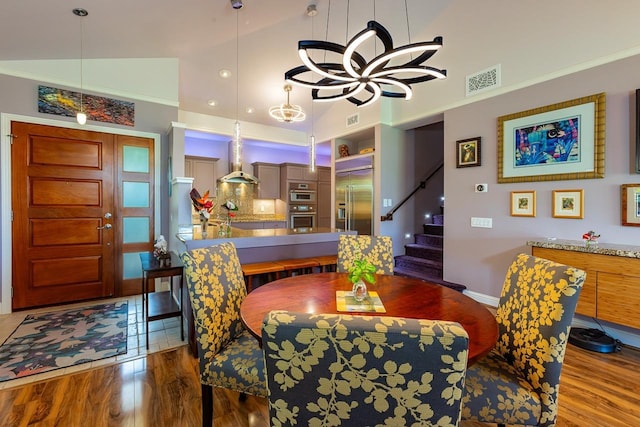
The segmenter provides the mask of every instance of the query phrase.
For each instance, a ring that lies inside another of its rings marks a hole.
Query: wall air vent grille
[[[496,88],[501,86],[501,77],[500,66],[499,64],[466,77],[466,96],[472,96],[482,92]]]
[[[359,124],[359,113],[357,113],[346,117],[346,127],[350,127]]]

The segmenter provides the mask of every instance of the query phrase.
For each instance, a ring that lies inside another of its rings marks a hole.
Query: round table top
[[[385,309],[386,313],[357,313],[350,310],[349,314],[359,314],[453,321],[459,322],[469,335],[469,364],[488,353],[496,343],[498,336],[498,327],[494,316],[486,307],[461,293],[444,286],[413,278],[390,275],[377,275],[375,284],[368,287],[370,291],[377,291]],[[241,306],[241,318],[248,329],[256,338],[261,339],[261,327],[264,316],[271,310],[285,310],[294,312],[317,313],[338,313],[336,303],[336,291],[351,291],[351,286],[346,273],[319,273],[294,276],[274,281],[259,287],[248,294]]]

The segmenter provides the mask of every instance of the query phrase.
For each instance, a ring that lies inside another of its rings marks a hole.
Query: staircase
[[[395,256],[394,274],[397,275],[417,278],[431,282],[440,284],[461,292],[466,289],[466,286],[459,284],[444,281],[442,272],[443,258],[443,227],[442,220],[438,215],[439,219],[434,217],[434,224],[423,224],[423,233],[416,233],[414,236],[414,243],[405,245],[405,255]]]

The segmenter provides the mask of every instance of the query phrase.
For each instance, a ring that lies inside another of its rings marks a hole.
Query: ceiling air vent
[[[466,96],[472,96],[482,92],[496,88],[501,86],[501,79],[500,66],[499,64],[466,77]]]
[[[357,113],[346,117],[346,127],[350,127],[359,124],[359,113]]]

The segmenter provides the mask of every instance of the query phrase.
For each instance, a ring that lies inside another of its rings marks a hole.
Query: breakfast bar
[[[193,233],[177,233],[178,240],[184,244],[183,250],[190,250],[209,246],[229,241],[233,242],[236,247],[241,264],[250,263],[276,261],[286,259],[312,257],[337,254],[338,237],[342,234],[356,234],[356,231],[340,231],[329,228],[301,228],[249,229],[249,230],[231,227],[231,232],[222,236],[218,236],[218,226],[209,225],[207,235],[204,239],[198,227],[194,227]]]

